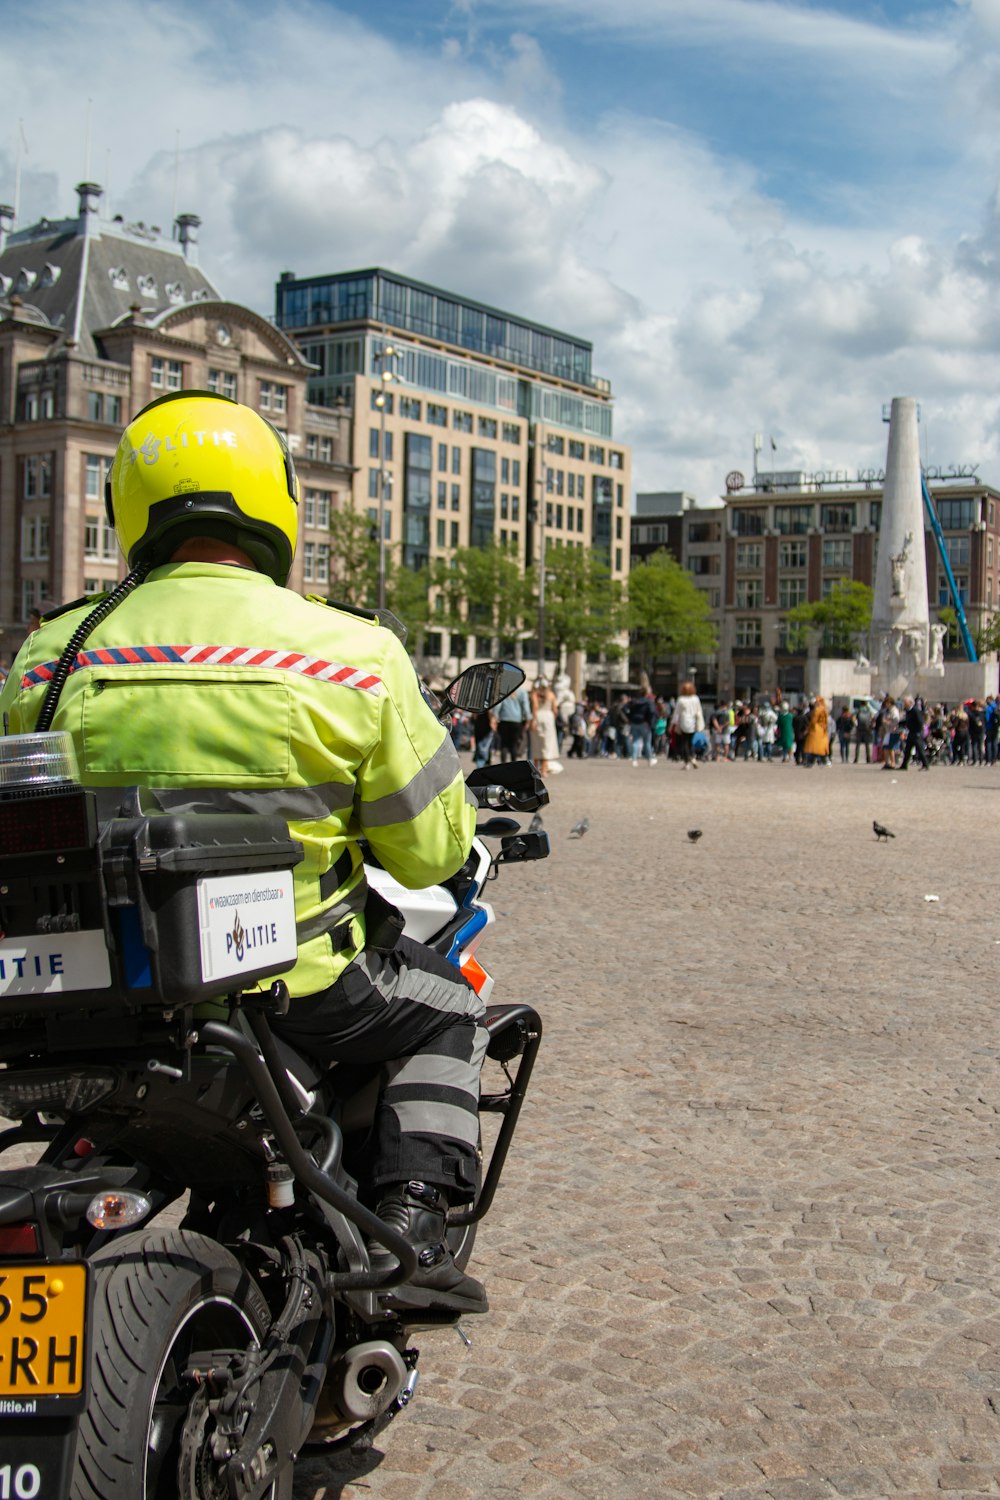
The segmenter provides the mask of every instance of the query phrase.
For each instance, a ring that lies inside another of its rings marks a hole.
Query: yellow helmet
[[[144,408],[125,428],[106,483],[106,511],[130,568],[144,561],[157,565],[166,561],[186,535],[212,536],[237,545],[251,557],[258,568],[282,586],[287,580],[296,547],[298,524],[298,485],[291,457],[278,431],[252,409],[215,393],[193,390],[165,395]]]

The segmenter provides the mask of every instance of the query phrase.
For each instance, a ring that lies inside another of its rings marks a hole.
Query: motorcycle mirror
[[[494,661],[475,665],[468,668],[449,684],[444,695],[446,703],[451,707],[476,712],[494,707],[524,682],[526,673],[512,663]]]

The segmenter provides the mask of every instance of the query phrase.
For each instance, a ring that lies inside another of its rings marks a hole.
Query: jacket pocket
[[[291,767],[289,694],[285,683],[221,679],[192,681],[145,675],[141,677],[96,678],[87,683],[82,696],[81,718],[82,770],[90,775],[110,775],[121,781],[149,782],[156,777],[183,777],[188,784],[246,784],[247,779],[287,778]]]

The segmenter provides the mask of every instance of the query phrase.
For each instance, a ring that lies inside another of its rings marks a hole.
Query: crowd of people
[[[822,696],[802,697],[793,705],[788,699],[722,702],[705,711],[692,682],[683,682],[675,699],[642,692],[619,693],[610,705],[575,699],[564,676],[553,682],[539,677],[530,689],[522,687],[493,713],[480,715],[472,722],[469,743],[478,766],[530,753],[543,775],[559,774],[565,759],[596,757],[655,767],[660,759],[676,759],[686,771],[702,763],[744,760],[811,767],[839,763],[881,764],[884,770],[907,770],[914,759],[923,770],[934,764],[996,765],[1000,735],[1000,698],[971,699],[951,709],[907,695],[898,702],[889,694],[880,701],[845,702],[831,711]]]

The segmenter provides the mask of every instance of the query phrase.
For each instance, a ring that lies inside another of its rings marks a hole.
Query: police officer
[[[260,810],[283,815],[306,854],[294,874],[299,959],[285,978],[292,998],[288,1015],[274,1027],[319,1059],[383,1065],[367,1188],[379,1214],[419,1250],[419,1269],[410,1282],[386,1295],[392,1306],[467,1312],[486,1311],[485,1289],[456,1267],[445,1238],[446,1207],[472,1198],[477,1174],[479,1072],[486,1045],[482,1003],[455,969],[430,950],[403,937],[394,944],[366,932],[366,879],[357,841],[363,834],[386,870],[410,889],[437,883],[462,866],[470,850],[475,821],[452,741],[423,699],[413,666],[395,636],[373,619],[300,597],[285,588],[298,536],[298,485],[290,455],[277,431],[252,410],[213,393],[185,391],[162,398],[142,410],[123,432],[107,485],[108,515],[138,586],[89,632],[62,691],[52,727],[73,734],[83,782],[96,787],[144,785],[164,811]],[[92,598],[59,611],[28,637],[0,698],[10,734],[33,730],[56,662],[95,602]],[[396,1262],[373,1247],[373,1264],[387,1270]]]

